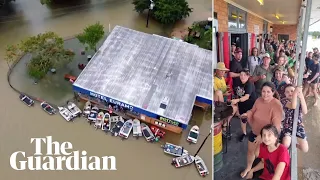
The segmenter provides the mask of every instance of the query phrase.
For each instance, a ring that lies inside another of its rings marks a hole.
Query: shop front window
[[[228,25],[229,31],[233,32],[237,32],[241,33],[246,32],[247,22],[247,13],[244,11],[231,5],[229,5],[228,11],[229,9],[228,16]]]

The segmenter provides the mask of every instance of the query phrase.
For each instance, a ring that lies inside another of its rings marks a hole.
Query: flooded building
[[[112,108],[116,111],[122,112],[129,116],[163,128],[173,132],[179,133],[184,129],[186,129],[191,118],[194,105],[207,106],[211,105],[212,101],[212,52],[191,44],[160,36],[148,34],[122,27],[116,26],[98,51],[92,58],[73,85],[73,89],[82,99],[91,101],[107,108]]]

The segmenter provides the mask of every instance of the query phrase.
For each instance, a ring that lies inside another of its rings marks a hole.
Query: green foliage
[[[43,34],[39,34],[35,36],[30,37],[19,44],[12,46],[8,46],[6,53],[6,60],[8,64],[13,62],[19,58],[23,54],[30,53],[32,56],[32,58],[28,64],[28,74],[32,77],[38,79],[42,79],[51,68],[58,68],[73,60],[74,54],[72,51],[64,49],[64,43],[63,39],[56,34],[52,32],[48,32]]]
[[[320,32],[319,31],[316,31],[312,32],[312,37],[316,39],[318,39],[320,36]]]
[[[208,23],[208,22],[206,22],[202,21],[193,23],[192,28],[189,28],[189,35],[187,35],[184,39],[185,41],[189,43],[198,45],[200,47],[205,49],[212,50],[212,32],[213,30],[211,26],[209,29],[207,29],[205,28]],[[195,37],[197,36],[194,34],[199,34],[199,37]]]
[[[18,59],[21,54],[19,50],[18,51],[18,46],[20,45],[8,45],[5,51],[5,56],[4,58],[7,63],[8,67],[11,68],[11,64],[15,63]]]
[[[85,28],[83,33],[78,35],[77,38],[80,42],[81,43],[85,45],[88,45],[90,49],[94,50],[96,53],[96,45],[104,36],[104,29],[103,25],[102,25],[98,22]]]
[[[150,0],[133,0],[132,5],[133,3],[135,11],[139,13],[143,13],[144,11],[145,10],[149,8],[150,4]]]
[[[189,8],[189,3],[185,0],[154,0],[155,5],[152,11],[151,15],[154,19],[163,24],[172,24],[189,16],[192,11],[192,8]],[[139,13],[143,13],[145,9],[149,9],[150,4],[150,0],[133,0],[133,3],[135,7],[134,9]]]
[[[40,2],[43,6],[45,4],[49,4],[53,1],[51,0],[40,0]]]

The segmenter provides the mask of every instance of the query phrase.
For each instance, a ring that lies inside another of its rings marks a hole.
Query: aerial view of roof
[[[188,123],[191,115],[195,100],[197,96],[212,101],[212,51],[206,50],[194,45],[184,42],[156,35],[148,34],[137,31],[120,26],[116,26],[102,45],[78,77],[73,86],[87,90],[128,104],[165,117],[175,120],[184,124]]]

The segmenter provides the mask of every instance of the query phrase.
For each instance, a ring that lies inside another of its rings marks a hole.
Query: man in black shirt
[[[235,88],[241,85],[240,77],[240,73],[243,69],[241,62],[242,56],[242,52],[241,48],[236,48],[235,52],[234,53],[234,60],[233,58],[230,67],[230,71],[229,73],[232,78],[233,82],[233,90],[234,94],[236,93],[236,89]]]
[[[307,78],[307,82],[304,91],[304,96],[306,93],[310,86],[312,89],[313,95],[314,93],[315,101],[314,106],[318,106],[317,105],[319,97],[318,92],[317,94],[317,90],[319,79],[320,69],[319,58],[319,54],[314,54],[313,57],[313,61],[314,61],[312,65],[310,65],[310,69],[311,73]]]

